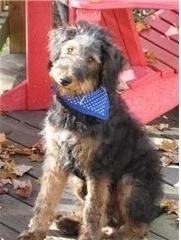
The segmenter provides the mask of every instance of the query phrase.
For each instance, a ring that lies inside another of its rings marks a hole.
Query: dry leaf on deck
[[[6,194],[8,191],[8,189],[4,187],[0,187],[0,194]]]
[[[173,213],[177,215],[178,217],[179,215],[179,202],[177,200],[173,200],[167,199],[168,200],[163,200],[161,204],[161,207],[169,214]]]
[[[179,163],[179,159],[178,154],[177,152],[164,152],[161,158],[160,159],[162,163],[162,166],[166,167],[167,166],[172,163],[173,164],[177,164]]]
[[[150,25],[148,24],[144,21],[137,21],[136,24],[136,28],[138,32],[142,32],[141,31],[150,29]]]
[[[12,160],[8,152],[6,151],[1,151],[0,155],[0,159],[4,161],[8,161]]]
[[[23,147],[19,147],[12,145],[11,145],[5,150],[11,155],[19,154],[20,155],[30,155],[31,153],[31,149],[29,148]]]
[[[24,164],[20,165],[16,165],[18,166],[14,167],[13,172],[14,173],[19,176],[23,176],[23,174],[29,171],[32,167],[33,166],[29,166],[27,165]]]
[[[12,179],[17,177],[18,176],[14,173],[3,169],[3,170],[0,171],[0,179],[8,179],[8,178]]]
[[[32,146],[32,152],[35,153],[40,154],[38,155],[43,155],[45,151],[45,144],[43,138],[41,138],[36,144]]]
[[[43,159],[42,155],[36,153],[32,153],[29,157],[32,162],[42,162],[43,160]]]
[[[8,141],[6,137],[5,133],[0,133],[0,143],[2,146],[6,145]]]
[[[14,167],[16,167],[17,166],[13,160],[3,160],[5,161],[0,161],[0,179],[15,178],[16,178],[16,174],[13,171]]]
[[[155,133],[156,130],[158,130],[162,132],[167,129],[169,129],[169,124],[165,123],[159,123],[161,124],[147,125],[145,127],[146,131],[150,133]]]
[[[152,63],[156,62],[157,59],[155,55],[153,54],[155,53],[149,52],[145,52],[144,55],[147,62],[148,63]]]
[[[6,161],[6,166],[5,164],[4,169],[9,170],[7,171],[12,171],[14,168],[18,166],[15,162],[14,160],[9,160],[11,161]]]
[[[0,160],[0,170],[2,167],[3,169],[6,164],[6,162]]]
[[[14,190],[16,190],[16,194],[21,197],[26,198],[30,198],[32,191],[32,185],[30,180],[29,179],[24,181],[22,181],[14,179],[13,182]]]
[[[0,186],[2,187],[6,185],[7,184],[12,184],[12,181],[9,179],[0,179]]]
[[[13,160],[4,160],[6,161],[1,161],[0,163],[1,167],[0,172],[0,179],[15,178],[16,178],[16,174],[13,171],[14,167],[16,167],[17,166]]]
[[[169,140],[164,140],[161,142],[162,143],[158,145],[159,149],[167,152],[173,152],[178,150],[178,145],[175,141]]]
[[[161,124],[157,124],[156,123],[155,128],[161,131],[163,131],[167,129],[169,129],[169,124],[165,123],[159,123]]]
[[[12,181],[9,179],[0,179],[0,194],[4,194],[8,192],[8,189],[5,187],[4,186],[8,184],[12,184]]]

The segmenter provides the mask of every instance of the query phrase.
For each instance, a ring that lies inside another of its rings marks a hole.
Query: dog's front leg
[[[83,223],[80,232],[79,240],[98,240],[100,236],[101,232],[101,229],[104,223],[106,214],[106,209],[109,196],[109,181],[106,179],[101,179],[97,180],[92,178],[88,178],[87,181],[87,194],[85,202],[85,206],[83,214]]]
[[[48,230],[49,224],[54,212],[54,210],[57,205],[59,201],[60,194],[61,194],[63,190],[68,177],[68,173],[60,167],[57,160],[53,154],[48,154],[46,157],[43,171],[43,175],[41,179],[41,186],[40,191],[37,198],[34,210],[34,215],[30,222],[28,230],[23,232],[18,238],[20,240],[41,240],[45,239],[47,230]]]

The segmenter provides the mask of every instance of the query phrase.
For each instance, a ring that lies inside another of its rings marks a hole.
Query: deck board
[[[38,178],[39,178],[42,172],[42,164],[40,163],[34,162],[30,162],[29,158],[26,156],[20,155],[16,155],[18,156],[14,156],[15,160],[17,164],[25,164],[31,166],[33,166],[33,168],[29,170],[28,175],[29,175],[37,179]]]
[[[32,208],[26,204],[6,194],[7,195],[1,195],[0,202],[1,207],[0,212],[1,217],[0,219],[0,223],[2,223],[7,226],[8,226],[12,229],[14,229],[19,232],[23,231],[28,225],[30,217],[31,219],[32,213]]]
[[[1,117],[1,123],[0,128],[1,132],[2,132],[6,133],[7,137],[11,140],[18,143],[28,147],[30,147],[34,145],[36,143],[38,134],[39,134],[39,130],[27,125],[24,125],[26,124],[22,122],[9,117],[7,115],[3,114]]]
[[[15,231],[4,225],[0,224],[0,231],[1,229],[0,238],[2,240],[15,240],[17,237],[19,233]]]
[[[174,185],[178,184],[179,180],[179,167],[177,166],[173,166],[175,165],[171,166],[165,167],[162,169],[163,175],[163,176],[167,182],[168,183],[171,185],[176,186]]]
[[[26,174],[24,176],[17,180],[23,181],[28,180],[32,181],[31,182],[32,186],[32,192],[30,198],[23,198],[19,196],[16,194],[16,190],[13,189],[13,186],[9,187],[8,195],[15,199],[32,207],[34,206],[34,203],[40,188],[40,185],[36,179]]]
[[[7,115],[17,120],[22,121],[25,123],[29,124],[31,126],[36,128],[40,128],[41,130],[42,126],[44,117],[45,119],[46,111],[37,111],[36,113],[33,111],[13,111],[15,112],[7,113]]]
[[[0,216],[1,214],[0,222],[2,230],[0,234],[0,239],[9,240],[15,240],[18,233],[27,228],[29,220],[32,215],[32,209],[40,186],[37,180],[41,175],[42,163],[30,162],[27,156],[15,156],[15,162],[18,164],[22,164],[31,165],[33,168],[19,180],[31,179],[33,187],[33,192],[30,199],[23,199],[17,196],[11,187],[8,194],[1,195],[0,200]],[[2,114],[0,128],[1,132],[5,132],[11,143],[19,142],[19,146],[31,146],[36,143],[39,138],[40,126],[39,124],[43,119],[45,112],[43,111],[34,111],[30,112],[24,111]],[[150,231],[148,238],[150,240],[178,240],[178,231],[176,221],[176,215],[163,215],[156,219],[155,219],[151,225]],[[169,184],[164,183],[165,198],[178,199],[178,188],[174,186],[178,180],[178,168],[170,168],[172,169],[164,168],[165,179]],[[78,203],[71,189],[67,187],[64,192],[59,205],[58,208],[62,212],[66,212],[70,213],[75,210]],[[76,238],[69,238],[59,237],[57,230],[51,227],[51,229],[48,234],[47,240],[72,240]]]
[[[161,216],[153,221],[151,225],[151,231],[152,231],[161,237],[163,237],[165,239],[171,240],[175,240],[179,239],[178,232],[178,224],[176,222],[176,216],[173,214],[169,215],[165,214]]]

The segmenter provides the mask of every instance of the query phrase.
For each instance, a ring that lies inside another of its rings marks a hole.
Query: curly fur
[[[97,240],[101,235],[101,228],[110,223],[110,219],[115,219],[119,229],[115,235],[116,239],[129,240],[138,239],[147,233],[147,226],[155,215],[155,209],[162,195],[160,167],[159,160],[157,153],[143,131],[140,125],[130,114],[127,107],[116,91],[117,78],[124,65],[124,58],[120,50],[114,43],[112,36],[104,28],[84,22],[79,22],[74,26],[69,26],[50,32],[50,75],[56,83],[56,94],[53,104],[46,117],[44,131],[46,146],[45,162],[43,172],[42,186],[36,202],[35,213],[30,225],[29,236],[22,234],[19,239],[33,239],[35,232],[46,232],[55,207],[68,179],[70,172],[83,179],[84,193],[81,197],[84,207],[81,218],[82,224],[79,233],[79,240]],[[110,117],[106,122],[77,112],[71,109],[62,102],[57,100],[57,95],[81,95],[94,90],[100,86],[104,86],[107,90],[110,102]],[[66,75],[70,78],[71,83],[65,86],[59,80]],[[44,239],[40,237],[36,239]]]

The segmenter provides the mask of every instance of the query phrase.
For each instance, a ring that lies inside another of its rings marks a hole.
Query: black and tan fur
[[[102,228],[108,225],[116,226],[116,230],[111,238],[123,240],[136,240],[146,235],[148,225],[155,216],[156,206],[162,194],[160,168],[158,155],[149,141],[138,122],[131,116],[124,102],[116,92],[116,84],[118,76],[124,65],[124,58],[119,48],[114,44],[113,39],[107,31],[101,27],[84,22],[79,22],[75,25],[54,30],[50,33],[50,75],[56,84],[56,92],[53,104],[47,115],[43,132],[46,144],[46,150],[41,189],[37,198],[34,215],[30,223],[29,229],[20,235],[19,240],[41,240],[45,237],[56,206],[65,187],[70,174],[75,175],[80,178],[78,186],[78,193],[83,205],[83,211],[79,222],[68,219],[59,218],[58,225],[66,230],[65,221],[73,228],[75,225],[79,240],[99,240],[102,236]],[[57,99],[57,96],[63,95],[76,96],[85,94],[95,90],[103,85],[107,90],[110,101],[110,118],[105,121],[76,112]]]

